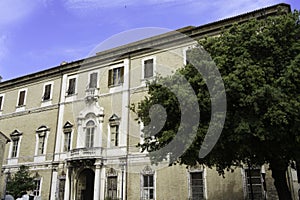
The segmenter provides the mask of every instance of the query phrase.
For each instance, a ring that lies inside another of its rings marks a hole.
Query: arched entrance
[[[76,200],[93,200],[94,188],[94,177],[95,175],[93,170],[89,169],[84,169],[80,174],[78,177],[77,187],[76,194]]]

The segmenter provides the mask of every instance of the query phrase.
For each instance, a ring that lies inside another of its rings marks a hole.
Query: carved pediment
[[[65,129],[72,128],[73,126],[73,124],[68,121],[67,121],[63,127]]]
[[[114,114],[109,118],[109,122],[120,121],[121,118],[119,117],[115,114]]]
[[[18,130],[16,128],[10,135],[10,136],[12,140],[16,140],[19,139],[19,138],[22,134],[23,133]]]
[[[144,174],[154,174],[154,170],[152,170],[152,168],[148,165],[146,166],[145,167],[142,172]]]
[[[36,132],[39,136],[40,137],[45,137],[47,132],[48,131],[51,129],[44,125],[42,126],[40,126],[36,131]]]

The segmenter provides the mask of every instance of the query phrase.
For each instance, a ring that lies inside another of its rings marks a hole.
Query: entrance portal
[[[76,199],[77,200],[93,200],[94,188],[94,174],[93,170],[89,169],[84,169],[80,174],[78,178],[77,186]]]

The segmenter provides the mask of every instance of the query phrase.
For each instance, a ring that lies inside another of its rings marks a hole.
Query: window
[[[47,84],[44,86],[44,90],[43,99],[42,97],[43,101],[45,101],[52,99],[51,98],[51,86],[53,85],[49,84]]]
[[[190,199],[193,200],[200,200],[204,199],[204,184],[203,177],[203,173],[202,171],[200,172],[190,172]]]
[[[76,78],[70,78],[68,81],[68,85],[67,94],[68,96],[73,95],[77,92],[75,91],[76,87]]]
[[[187,65],[191,63],[192,55],[192,51],[193,53],[192,49],[194,48],[189,48],[191,49],[187,49],[185,53],[186,54],[185,58],[186,56],[185,60],[185,64]]]
[[[119,68],[114,68],[110,70],[109,69],[108,82],[108,86],[114,86],[122,84],[124,81],[124,67],[117,67]]]
[[[117,199],[117,176],[111,176],[107,177],[107,197],[113,199]]]
[[[49,130],[50,129],[45,126],[42,126],[38,128],[36,132],[37,134],[37,143],[38,141],[37,148],[37,155],[44,155],[46,152],[46,148],[45,150],[46,145],[46,141],[47,133]]]
[[[41,179],[35,179],[34,181],[35,187],[33,191],[33,195],[36,196],[41,196],[40,190],[41,192],[40,188],[41,190]]]
[[[17,106],[24,106],[25,104],[26,90],[21,90],[20,92],[19,90],[19,94]]]
[[[86,147],[89,148],[93,147],[94,138],[95,124],[93,121],[89,121],[88,123],[87,121],[86,132],[86,139],[85,144],[86,142]]]
[[[39,139],[38,154],[40,155],[44,154],[45,140],[45,136],[44,135],[42,136],[39,135]]]
[[[17,157],[18,148],[19,140],[20,139],[16,139],[12,140],[12,146],[13,144],[12,151],[11,157],[13,158]]]
[[[90,73],[89,88],[90,89],[92,89],[97,88],[97,84],[98,78],[97,79],[98,74],[95,72],[91,74]]]
[[[149,167],[151,166],[146,166],[143,171],[142,174],[142,178],[141,182],[142,182],[141,188],[142,186],[141,193],[141,199],[144,200],[154,200],[155,198],[155,188],[154,171]]]
[[[111,142],[115,145],[113,146],[118,146],[119,144],[119,125],[115,125],[111,126]]]
[[[63,176],[59,178],[59,195],[58,193],[59,198],[57,199],[62,200],[64,199],[64,196],[65,192],[64,194],[65,188],[65,176]]]
[[[107,175],[107,183],[106,196],[108,199],[112,199],[113,200],[118,199],[117,194],[117,172],[112,168],[110,168],[107,172],[106,177]]]
[[[18,157],[19,147],[20,141],[22,134],[20,131],[16,130],[14,130],[13,133],[10,134],[11,139],[12,141],[11,146],[12,144],[11,149],[10,157],[12,158],[14,158]]]
[[[245,169],[246,186],[247,192],[247,199],[251,199],[255,200],[264,199],[263,196],[264,192],[263,191],[263,185],[262,180],[264,180],[264,178],[261,173],[261,169],[259,168],[250,168]]]
[[[120,119],[122,119],[115,114],[114,114],[109,118],[110,130],[111,144],[115,145],[113,146],[118,146],[119,144],[119,129]]]
[[[73,125],[69,122],[66,122],[66,123],[63,128],[64,130],[63,129],[64,135],[64,150],[65,152],[70,150],[71,148],[71,137],[72,129]]]
[[[152,59],[146,59],[148,60],[144,60],[143,67],[144,65],[144,79],[150,78],[153,77],[154,64],[154,60]]]
[[[154,199],[154,176],[152,175],[143,175],[143,198],[141,199],[149,200],[147,199],[151,200]]]
[[[0,98],[0,111],[3,110],[4,95],[1,95]]]
[[[71,132],[64,132],[64,151],[69,151],[71,148]]]

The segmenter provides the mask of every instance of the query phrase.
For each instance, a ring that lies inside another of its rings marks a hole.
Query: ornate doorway
[[[78,177],[76,197],[76,200],[93,200],[94,188],[94,177],[95,175],[93,170],[89,169],[84,169],[80,174]]]

